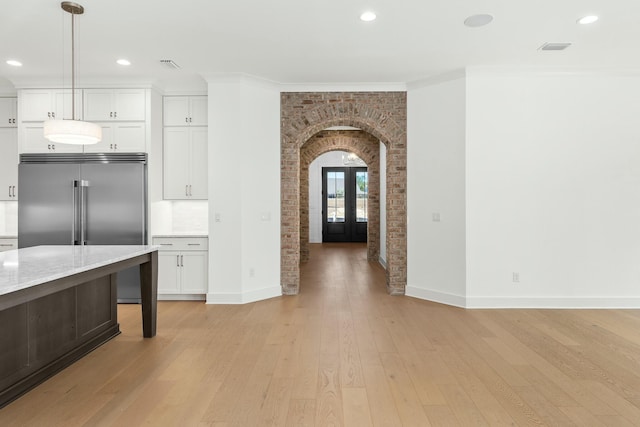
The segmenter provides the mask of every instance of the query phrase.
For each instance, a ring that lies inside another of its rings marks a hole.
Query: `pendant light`
[[[72,61],[71,65],[72,75],[71,80],[72,112],[72,116],[71,120],[59,119],[44,121],[44,137],[51,142],[80,145],[88,145],[98,143],[102,138],[102,129],[98,124],[76,120],[75,113],[75,30],[75,15],[79,15],[84,13],[84,8],[80,5],[76,3],[66,1],[61,3],[61,8],[72,15],[71,22],[71,53]]]

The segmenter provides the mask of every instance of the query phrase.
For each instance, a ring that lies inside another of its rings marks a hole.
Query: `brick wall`
[[[301,171],[308,171],[308,162],[304,168],[301,151],[306,143],[320,132],[331,126],[354,126],[386,144],[387,150],[387,289],[390,294],[404,294],[406,281],[406,92],[321,92],[317,93],[281,93],[281,283],[284,294],[297,294],[299,290],[299,266],[302,251],[301,240],[303,229],[301,221]],[[303,211],[308,210],[308,202]],[[357,153],[356,149],[348,149]],[[308,237],[308,221],[306,233]]]

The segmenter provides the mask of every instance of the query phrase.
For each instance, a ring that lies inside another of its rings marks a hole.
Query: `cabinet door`
[[[189,125],[194,126],[207,126],[208,122],[208,101],[206,96],[191,96],[190,99],[190,104]]]
[[[201,199],[206,200],[208,196],[208,148],[207,127],[196,128],[189,129],[191,135],[190,140],[191,145],[190,156],[190,166],[189,191],[190,199]]]
[[[43,137],[43,125],[39,123],[34,123],[32,124],[23,124],[21,127],[20,144],[19,148],[21,153],[81,153],[84,148],[80,145],[76,145],[56,143],[52,143]]]
[[[123,121],[144,121],[146,118],[146,111],[145,107],[146,103],[146,91],[143,89],[119,89],[114,91],[114,120]]]
[[[25,90],[20,93],[20,111],[19,118],[21,122],[40,122],[51,119],[71,119],[73,114],[72,109],[72,102],[71,90],[59,90],[44,89],[40,90]],[[75,119],[81,119],[82,115],[82,90],[76,90],[75,95]]]
[[[164,132],[163,151],[163,195],[164,199],[188,199],[188,186],[189,167],[188,163],[189,159],[189,128],[166,128]]]
[[[163,98],[163,122],[164,126],[187,126],[189,123],[189,97],[185,96],[167,96]]]
[[[193,251],[186,251],[182,253],[181,264],[182,275],[181,279],[182,283],[181,288],[183,294],[203,294],[208,292],[208,287],[207,278],[208,274],[207,269],[207,252]]]
[[[25,90],[20,93],[20,122],[31,122],[44,121],[50,119],[53,108],[52,107],[51,91],[45,89],[41,90]]]
[[[159,251],[158,256],[158,293],[172,294],[176,294],[180,293],[180,269],[181,271],[180,262],[180,252],[168,251]]]
[[[0,98],[0,127],[17,127],[16,113],[16,109],[17,99],[12,97],[5,98]]]
[[[6,239],[0,239],[0,252],[16,249],[18,249],[17,243],[17,239],[10,239],[4,238]]]
[[[121,123],[114,125],[114,151],[121,152],[146,152],[146,146],[145,142],[146,140],[145,123]]]
[[[18,168],[19,158],[18,153],[17,130],[14,128],[0,128],[0,200],[4,200],[13,201],[17,200]]]
[[[144,89],[119,89],[115,90],[107,89],[84,89],[84,120],[91,121],[144,121],[146,117],[146,93]]]
[[[84,89],[84,118],[88,121],[104,121],[113,119],[112,98],[112,90],[92,89]]]
[[[112,124],[108,123],[100,123],[102,131],[102,137],[101,141],[96,144],[90,145],[85,145],[83,149],[85,153],[102,153],[113,152],[114,132]]]

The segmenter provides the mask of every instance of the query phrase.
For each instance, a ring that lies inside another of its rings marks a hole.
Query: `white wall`
[[[227,77],[215,77],[208,80],[209,126],[209,288],[207,303],[243,303],[281,295],[280,276],[280,99],[278,87],[239,75]]]
[[[458,78],[453,80],[410,89],[407,94],[408,122],[407,162],[408,244],[408,274],[406,295],[462,306],[465,304],[466,290],[465,214],[465,78]],[[438,222],[433,221],[434,214],[441,218]]]
[[[347,154],[347,152],[341,151],[332,151],[319,156],[309,165],[309,243],[322,243],[322,167],[344,167],[342,156]]]
[[[501,73],[476,71],[468,76],[467,169],[468,266],[467,301],[469,306],[623,307],[627,306],[640,307],[640,126],[640,77],[593,74],[565,74]],[[415,209],[412,209],[411,239],[415,239]],[[513,272],[519,273],[519,283],[513,283]],[[410,267],[414,272],[416,258],[412,255]],[[414,156],[415,141],[408,143]],[[416,203],[413,191],[410,198],[412,207]],[[410,188],[415,191],[416,182],[413,178]],[[418,156],[425,160],[427,152]]]

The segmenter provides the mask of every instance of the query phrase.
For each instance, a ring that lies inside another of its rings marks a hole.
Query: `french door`
[[[368,173],[366,167],[322,167],[323,226],[322,230],[323,242],[367,242],[368,205]]]

